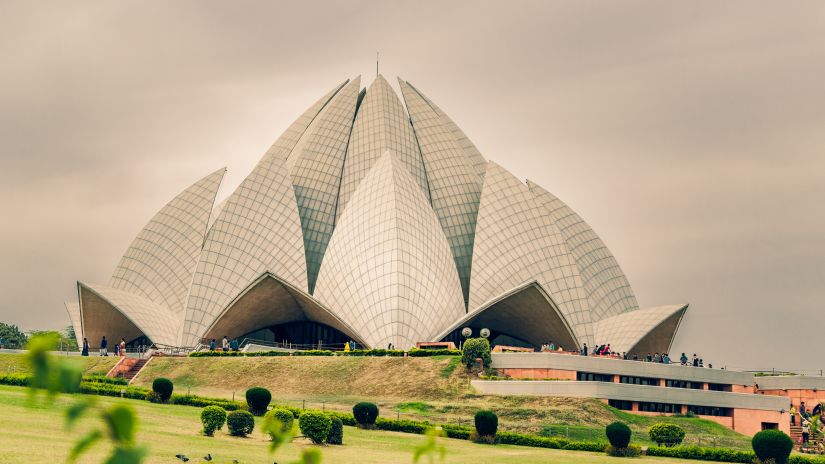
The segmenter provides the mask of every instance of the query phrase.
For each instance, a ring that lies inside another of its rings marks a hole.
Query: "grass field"
[[[94,356],[85,357],[75,356],[69,356],[65,358],[70,362],[77,363],[82,366],[83,374],[106,374],[114,365],[119,358],[115,356],[104,357]],[[0,353],[0,374],[25,373],[29,371],[28,366],[25,361],[25,356],[21,354]]]
[[[134,406],[140,421],[138,442],[148,447],[149,453],[146,463],[171,463],[180,462],[173,456],[180,454],[188,455],[193,463],[203,462],[200,458],[208,453],[212,455],[215,463],[229,463],[236,459],[239,463],[285,463],[296,459],[303,448],[310,446],[304,439],[297,439],[281,448],[273,455],[268,453],[267,439],[256,429],[249,438],[230,437],[223,430],[211,438],[200,435],[199,408],[153,404],[149,402],[100,397],[100,404],[106,406],[120,401]],[[3,412],[3,438],[0,442],[0,463],[50,463],[63,462],[75,440],[100,422],[90,417],[83,419],[71,433],[64,429],[64,409],[77,399],[69,395],[59,395],[51,405],[42,404],[31,408],[27,402],[27,388],[1,386],[0,391],[0,407]],[[424,442],[425,438],[417,435],[378,431],[367,431],[345,426],[343,446],[323,446],[323,463],[411,463],[414,448]],[[502,445],[481,445],[462,440],[441,439],[447,450],[446,463],[503,463],[606,464],[615,463],[617,459],[596,453],[565,451]],[[108,452],[107,444],[100,443],[79,461],[83,463],[100,463]],[[640,464],[680,464],[689,462],[675,459],[645,457],[633,461]]]
[[[358,401],[372,401],[379,405],[382,417],[422,420],[447,424],[471,424],[474,413],[480,409],[493,409],[499,416],[501,430],[560,436],[573,440],[594,441],[604,439],[604,426],[617,420],[628,423],[640,444],[651,444],[647,437],[647,428],[658,422],[676,423],[687,430],[685,443],[750,449],[750,439],[711,421],[695,418],[664,416],[639,416],[616,410],[599,401],[591,399],[548,397],[517,397],[481,396],[471,390],[467,373],[454,357],[414,358],[362,357],[162,358],[152,359],[135,380],[134,385],[149,388],[156,377],[167,377],[173,380],[176,392],[243,400],[245,390],[252,386],[264,386],[273,393],[273,402],[301,407],[347,411]],[[3,366],[18,372],[26,370],[23,355],[0,355],[0,372],[4,372]],[[113,358],[88,357],[84,359],[87,371],[105,372],[110,368]]]

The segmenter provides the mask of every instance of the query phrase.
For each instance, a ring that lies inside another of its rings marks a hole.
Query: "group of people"
[[[545,344],[542,344],[541,349],[540,351],[545,352],[551,352],[556,351],[560,352],[564,351],[562,346],[560,345],[556,345],[552,340]]]
[[[232,341],[229,341],[227,336],[224,336],[221,342],[221,346],[220,351],[228,352],[229,351],[239,351],[239,345],[237,339],[233,339]],[[213,337],[209,343],[209,347],[210,351],[216,351],[217,347],[216,341]]]
[[[817,403],[811,411],[808,411],[804,401],[801,401],[798,410],[792,403],[790,410],[790,418],[792,427],[796,425],[796,416],[799,415],[802,435],[802,445],[804,446],[809,443],[811,436],[811,422],[816,420],[820,421],[820,429],[825,426],[825,417],[822,416],[823,407],[822,403]]]
[[[606,344],[598,345],[591,353],[586,343],[585,343],[579,353],[581,356],[594,356],[609,357],[618,359],[668,364],[674,363],[668,353],[660,353],[648,354],[640,359],[637,354],[629,355],[625,352],[620,353],[612,350],[610,343]],[[694,367],[705,367],[703,359],[699,358],[695,353],[691,362],[683,352],[679,360],[681,365],[686,366],[692,365]],[[554,351],[552,341],[550,344],[542,346],[542,351]],[[707,368],[712,368],[712,364],[708,364]]]
[[[115,345],[115,350],[114,354],[117,356],[126,356],[127,347],[125,338],[121,338],[121,341]],[[103,336],[100,345],[99,355],[101,356],[108,357],[108,341],[105,336]],[[81,351],[81,356],[89,356],[89,350],[90,352],[89,344],[87,338],[83,338],[82,346]]]

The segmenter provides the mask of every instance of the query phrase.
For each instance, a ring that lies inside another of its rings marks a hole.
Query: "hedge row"
[[[747,451],[723,448],[712,448],[693,446],[659,447],[654,446],[648,448],[647,455],[652,456],[671,457],[683,459],[712,461],[748,464],[753,463],[756,457],[752,451]],[[825,457],[804,456],[796,454],[793,454],[789,457],[788,464],[825,464]]]
[[[188,355],[191,357],[270,357],[293,356],[345,356],[368,357],[403,357],[405,351],[399,350],[373,349],[371,350],[333,351],[325,350],[316,350],[296,351],[292,352],[275,350],[269,351],[249,352],[231,351],[227,352],[221,351],[203,351],[193,352]],[[461,356],[461,350],[435,349],[413,349],[405,353],[412,357],[451,356]]]

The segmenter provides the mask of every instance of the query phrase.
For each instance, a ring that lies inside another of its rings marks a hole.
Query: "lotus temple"
[[[551,341],[569,351],[610,342],[613,351],[639,355],[669,351],[687,304],[640,308],[627,278],[605,244],[580,215],[542,186],[517,178],[500,165],[486,159],[459,127],[432,101],[410,83],[399,79],[400,97],[381,75],[364,89],[359,78],[343,82],[310,106],[274,143],[240,185],[223,201],[215,202],[226,169],[218,169],[195,182],[159,210],[131,242],[107,283],[77,282],[77,301],[65,303],[77,335],[96,347],[102,337],[140,344],[191,348],[223,337],[303,344],[339,344],[352,340],[366,347],[407,349],[421,342],[460,342],[463,329],[488,330],[493,344],[534,348]]]

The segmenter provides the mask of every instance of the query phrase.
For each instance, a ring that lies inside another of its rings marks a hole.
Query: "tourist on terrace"
[[[822,409],[822,405],[820,404],[816,404],[814,408],[812,409],[811,414],[812,415],[814,416],[821,415]]]
[[[628,357],[626,352],[622,352],[622,359],[624,360],[628,360]]]
[[[810,430],[810,426],[808,421],[803,419],[802,424],[802,444],[803,446],[807,444],[809,440]]]
[[[660,354],[657,351],[654,355],[653,360],[653,362],[657,363],[661,363],[662,362],[662,358]]]
[[[698,367],[699,365],[699,359],[696,353],[693,354],[693,359],[692,363],[693,367]]]
[[[698,363],[698,367],[703,368],[704,366],[703,359],[700,358]]]
[[[680,358],[680,362],[682,366],[686,366],[687,365],[688,359],[685,353],[683,352]]]
[[[81,356],[89,356],[89,346],[88,342],[86,338],[83,339],[82,347]]]
[[[100,356],[108,356],[107,347],[108,343],[105,336],[103,336],[100,345]]]
[[[645,359],[647,363],[648,362],[652,362],[653,360],[652,354],[648,353]]]
[[[216,342],[214,338],[210,340],[209,349],[211,351],[215,351],[216,347]]]
[[[122,356],[126,356],[126,343],[125,338],[122,338],[118,348],[119,350],[119,355]]]
[[[579,353],[583,356],[588,356],[588,347],[586,343],[584,343],[583,346],[582,351]]]
[[[224,352],[228,352],[229,350],[230,344],[226,335],[225,335],[222,340],[222,349]]]
[[[796,419],[795,421],[797,411],[794,405],[792,404],[789,412],[790,416],[790,420],[791,426],[795,426],[796,424]]]
[[[237,339],[233,339],[230,344],[231,351],[239,351],[239,345]]]
[[[665,364],[671,364],[672,361],[667,353],[664,353],[663,357],[662,358],[662,362]]]

